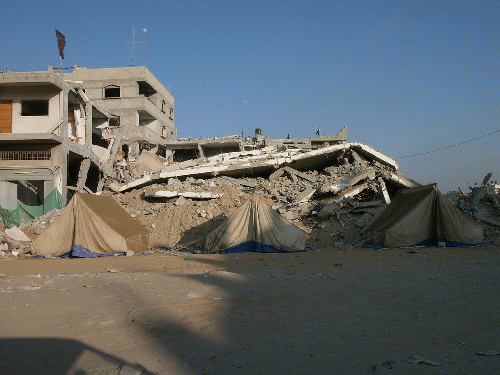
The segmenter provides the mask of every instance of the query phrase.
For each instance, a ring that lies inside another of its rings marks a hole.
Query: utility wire
[[[448,149],[453,147],[458,146],[472,142],[480,139],[494,134],[500,132],[500,128],[490,133],[465,141],[459,143],[444,147],[433,150],[415,154],[412,155],[402,156],[393,157],[393,159],[400,159],[413,157],[431,153]]]

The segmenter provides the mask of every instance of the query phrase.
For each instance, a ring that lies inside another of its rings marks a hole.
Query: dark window
[[[120,87],[118,86],[114,86],[106,86],[104,90],[105,98],[120,98]]]
[[[49,100],[26,100],[21,102],[21,116],[47,116],[49,111]]]
[[[141,95],[148,97],[153,95],[156,94],[156,90],[148,83],[144,81],[138,81],[139,93]]]
[[[26,205],[33,206],[38,206],[43,203],[44,193],[44,180],[20,180],[16,181],[17,185],[17,199],[22,203]]]

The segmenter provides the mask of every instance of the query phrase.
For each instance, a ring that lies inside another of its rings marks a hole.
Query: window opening
[[[48,116],[49,108],[49,100],[25,100],[21,102],[21,116]]]
[[[104,94],[105,94],[105,98],[120,98],[120,88],[121,87],[112,85],[110,86],[105,87]]]

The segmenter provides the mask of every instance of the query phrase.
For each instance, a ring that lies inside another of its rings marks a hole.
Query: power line
[[[433,150],[415,154],[412,155],[402,156],[393,157],[393,159],[397,159],[408,158],[418,156],[448,149],[454,147],[469,143],[480,139],[494,134],[500,132],[500,128],[490,133],[482,135],[473,139],[472,139],[455,144],[440,148]]]

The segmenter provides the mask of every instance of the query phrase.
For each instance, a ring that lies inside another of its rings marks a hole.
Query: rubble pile
[[[464,193],[461,191],[447,192],[446,197],[451,200],[454,204],[464,212],[473,218],[480,221],[483,225],[484,229],[484,237],[485,243],[496,244],[500,244],[500,185],[489,181],[493,173],[488,173],[484,178],[482,182],[478,187],[477,183],[474,187],[469,186],[469,193]]]
[[[2,225],[0,232],[0,259],[8,259],[17,257],[29,251],[30,247],[30,240],[26,236],[19,228],[15,227],[8,229],[4,229]]]
[[[278,165],[268,175],[253,177],[247,173],[230,176],[226,175],[210,176],[178,172],[173,178],[151,178],[152,174],[145,173],[148,178],[146,182],[142,181],[135,187],[128,185],[119,189],[108,184],[101,194],[112,196],[128,213],[151,231],[151,248],[163,251],[177,251],[181,249],[193,252],[202,252],[205,237],[254,193],[262,195],[273,209],[307,233],[306,246],[312,250],[334,249],[346,250],[364,245],[368,241],[366,230],[391,201],[391,197],[400,189],[419,185],[414,181],[399,173],[392,162],[386,161],[372,150],[363,156],[359,153],[360,147],[342,147],[339,152],[332,154],[327,164],[322,164],[320,168],[296,169],[292,168],[293,163]],[[500,219],[496,227],[494,222],[500,215],[498,190],[484,184],[478,188],[471,188],[471,194],[447,193],[449,199],[470,215],[481,219],[485,227],[484,238],[486,243],[500,244]],[[19,227],[33,239],[41,234],[56,220],[62,210],[54,210]],[[29,247],[29,243],[10,238],[2,229],[0,233],[0,257],[14,257],[25,253]],[[125,168],[120,176],[121,181],[137,177],[136,170]],[[483,220],[487,211],[490,222]]]
[[[35,218],[27,223],[21,223],[18,228],[26,232],[33,232],[33,234],[38,235],[42,234],[60,215],[64,209],[55,209],[43,215]]]
[[[235,178],[224,176],[203,179],[190,177],[183,180],[176,178],[170,178],[164,183],[159,183],[113,195],[123,205],[129,213],[152,231],[152,247],[187,247],[195,251],[202,250],[203,238],[244,202],[255,192],[267,198],[268,204],[307,233],[310,247],[319,248],[349,248],[363,245],[365,238],[364,230],[372,220],[387,204],[379,184],[391,172],[389,168],[375,161],[369,162],[351,154],[347,154],[325,169],[300,172],[289,167],[279,168],[267,178],[260,177],[252,178],[247,177]],[[353,188],[360,188],[354,194],[345,196],[345,191],[353,191]],[[112,194],[111,190],[104,194]]]

